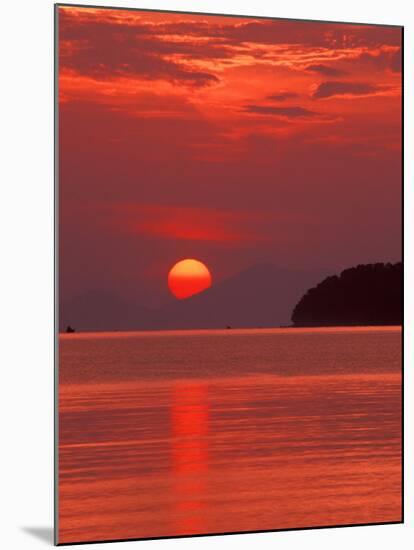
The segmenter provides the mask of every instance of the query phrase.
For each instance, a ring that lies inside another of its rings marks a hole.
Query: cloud
[[[312,98],[318,99],[327,98],[340,95],[351,95],[356,96],[369,95],[384,90],[384,87],[368,83],[360,82],[332,81],[327,81],[320,84],[314,93]]]
[[[267,99],[275,101],[286,101],[286,100],[298,97],[299,94],[294,92],[279,92],[281,93],[276,93],[272,95],[267,96]]]
[[[192,19],[163,24],[163,34],[181,34],[199,36],[217,37],[233,42],[244,42],[273,45],[284,44],[301,44],[307,46],[318,47],[351,48],[367,46],[377,46],[382,44],[397,45],[401,44],[401,31],[399,27],[372,26],[353,24],[330,23],[272,19],[254,19],[248,20],[235,17],[229,18],[229,22],[225,24],[212,16],[204,16],[196,20]]]
[[[61,71],[68,70],[100,80],[112,80],[119,77],[134,78],[141,78],[150,80],[163,79],[175,84],[179,83],[192,86],[205,86],[219,81],[217,76],[209,72],[197,69],[190,64],[171,58],[175,54],[192,57],[203,51],[202,47],[184,41],[180,42],[163,41],[160,37],[154,36],[152,26],[137,23],[132,26],[97,17],[91,17],[90,10],[80,18],[69,10],[60,11],[59,27],[60,39],[59,57]],[[215,52],[207,44],[204,56],[223,56],[230,55],[217,46]]]
[[[220,81],[214,66],[199,65],[201,61],[236,59],[241,50],[257,56],[264,54],[260,48],[254,53],[254,45],[269,46],[301,46],[305,49],[317,48],[320,54],[325,48],[349,50],[386,44],[397,46],[401,45],[401,33],[399,28],[374,27],[346,24],[334,24],[268,19],[243,19],[235,17],[226,19],[212,16],[186,14],[170,16],[155,12],[135,13],[130,11],[60,7],[59,12],[59,39],[61,54],[61,67],[92,76],[96,79],[113,79],[119,76],[142,78],[150,80],[164,79],[172,83],[203,87]],[[318,63],[317,59],[309,66],[309,70],[328,76],[339,76],[337,69]]]
[[[141,235],[155,237],[162,239],[173,240],[206,241],[220,243],[234,243],[232,244],[261,241],[266,237],[257,233],[257,225],[262,219],[262,215],[258,218],[250,212],[233,210],[226,210],[213,208],[155,204],[120,204],[113,206],[111,215],[113,227],[129,234]]]
[[[345,71],[340,70],[326,65],[320,64],[314,64],[307,66],[305,70],[312,72],[315,72],[321,74],[325,76],[338,76],[346,74]]]
[[[361,53],[356,60],[362,65],[366,65],[370,71],[374,70],[382,72],[386,70],[390,70],[394,72],[401,72],[402,57],[401,52],[401,48],[391,47],[385,47],[374,50]]]
[[[391,60],[391,64],[390,64],[392,72],[401,72],[402,70],[402,54],[401,49],[400,49],[393,54],[392,53]]]
[[[321,115],[318,113],[299,106],[279,107],[264,105],[257,105],[251,104],[245,106],[243,110],[246,112],[267,115],[275,115],[284,117],[289,118],[301,118],[318,117]]]

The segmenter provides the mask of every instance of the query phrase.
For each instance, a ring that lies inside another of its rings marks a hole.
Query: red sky
[[[400,28],[120,10],[59,7],[60,290],[62,300],[97,287],[148,305],[161,303],[168,296],[167,273],[172,264],[185,257],[195,257],[207,263],[216,281],[261,261],[272,262],[282,267],[339,269],[360,263],[400,260],[401,243],[401,32]]]

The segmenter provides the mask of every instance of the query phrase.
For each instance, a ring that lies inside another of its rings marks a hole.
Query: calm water
[[[75,334],[60,336],[60,479],[59,542],[64,542],[316,526],[357,523],[397,521],[401,520],[401,332],[398,327],[396,328],[294,329]]]

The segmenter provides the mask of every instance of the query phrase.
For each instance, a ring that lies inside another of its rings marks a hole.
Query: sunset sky
[[[169,299],[166,275],[173,264],[183,258],[198,258],[208,266],[215,282],[260,262],[271,262],[282,267],[340,269],[361,263],[401,260],[401,28],[122,10],[59,7],[59,113],[60,285],[61,301],[93,289],[103,289],[145,305],[156,306]]]

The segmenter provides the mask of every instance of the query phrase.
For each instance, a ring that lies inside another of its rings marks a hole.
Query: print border
[[[404,274],[404,136],[404,25],[342,21],[304,19],[268,16],[229,14],[145,8],[94,5],[70,3],[54,3],[54,167],[54,324],[55,329],[54,342],[54,546],[68,546],[152,540],[192,538],[234,535],[268,533],[373,526],[400,524],[404,523],[404,377],[404,345],[405,339],[404,332],[405,318],[404,297],[405,293]],[[59,454],[58,450],[59,436],[59,287],[59,170],[59,84],[58,80],[59,72],[59,7],[88,8],[92,9],[133,11],[205,16],[214,16],[247,19],[258,19],[315,23],[355,25],[374,27],[399,28],[401,32],[401,52],[402,58],[401,81],[402,88],[401,101],[401,221],[402,298],[401,355],[401,464],[401,521],[323,525],[278,529],[270,529],[247,531],[231,531],[208,533],[151,537],[138,537],[115,539],[93,540],[64,543],[59,543]]]

